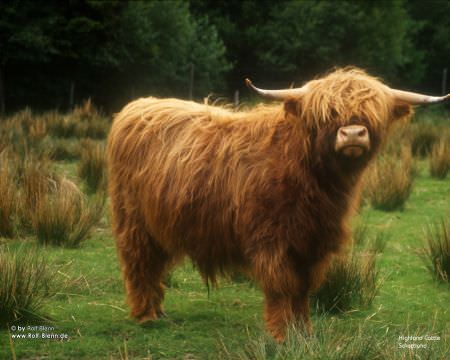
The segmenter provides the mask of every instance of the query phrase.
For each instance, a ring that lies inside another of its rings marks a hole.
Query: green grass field
[[[0,329],[0,359],[214,359],[218,358],[283,359],[305,358],[310,359],[378,358],[383,359],[450,359],[450,285],[433,279],[419,255],[420,249],[424,247],[424,229],[427,224],[450,215],[450,178],[437,180],[430,177],[426,161],[420,160],[412,194],[402,211],[385,212],[374,210],[367,204],[359,215],[368,222],[370,234],[385,231],[388,243],[378,258],[382,281],[381,289],[370,307],[337,315],[313,315],[315,334],[309,339],[295,339],[295,334],[283,345],[276,345],[266,336],[262,316],[262,294],[256,286],[246,280],[234,281],[223,279],[217,289],[208,290],[189,261],[176,269],[169,280],[165,301],[167,317],[145,326],[140,326],[129,318],[114,242],[106,214],[90,238],[78,248],[37,247],[48,261],[51,270],[55,294],[44,303],[41,313],[51,318],[50,322],[31,321],[12,325],[16,328]],[[36,248],[36,239],[30,236],[24,239],[0,239],[0,244],[14,251],[20,248]],[[55,167],[58,172],[66,174],[80,184],[80,180],[76,178],[76,162],[57,161]],[[16,336],[41,333],[67,334],[68,340],[20,338]],[[398,336],[420,335],[422,339],[407,341],[427,347],[414,349],[398,346],[407,342]],[[343,353],[345,346],[353,346],[359,349],[352,358]],[[26,326],[46,326],[51,328],[45,331],[28,330]],[[23,326],[26,330],[18,330],[17,326]],[[433,340],[425,336],[436,336]]]

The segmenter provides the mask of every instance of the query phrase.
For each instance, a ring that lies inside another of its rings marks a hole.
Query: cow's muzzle
[[[346,156],[351,157],[359,157],[365,152],[370,150],[370,142],[369,133],[366,127],[359,125],[352,125],[348,126],[345,126],[338,129],[336,140],[335,147],[336,152],[341,153]]]

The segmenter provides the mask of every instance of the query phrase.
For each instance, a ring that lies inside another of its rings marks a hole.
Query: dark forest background
[[[443,80],[444,69],[450,66],[450,1],[399,0],[383,1],[276,1],[271,0],[249,1],[230,0],[152,1],[105,1],[71,0],[23,1],[1,0],[0,5],[0,112],[11,112],[26,106],[42,110],[52,108],[65,110],[89,97],[105,111],[116,111],[133,98],[149,95],[201,99],[211,93],[231,100],[236,89],[245,95],[243,80],[247,76],[263,87],[288,87],[294,80],[297,85],[335,66],[356,65],[384,78],[392,86],[437,94],[449,88],[449,80]]]

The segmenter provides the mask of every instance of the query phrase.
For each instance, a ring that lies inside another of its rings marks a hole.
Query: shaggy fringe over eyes
[[[309,91],[299,99],[300,103],[300,116],[308,128],[318,128],[329,125],[331,122],[345,125],[352,116],[365,119],[371,127],[376,129],[383,128],[387,125],[386,123],[391,115],[391,110],[393,106],[392,100],[385,85],[377,78],[370,76],[360,69],[350,68],[339,69],[320,79],[311,81],[308,84]]]

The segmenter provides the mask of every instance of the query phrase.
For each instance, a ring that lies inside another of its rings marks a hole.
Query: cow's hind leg
[[[164,286],[162,282],[164,276],[169,267],[170,257],[146,231],[142,230],[138,227],[133,227],[131,231],[123,232],[119,238],[118,245],[118,251],[121,258],[122,266],[122,271],[125,282],[128,303],[131,309],[131,316],[142,323],[156,319],[164,314],[162,307],[162,303],[164,296]]]

